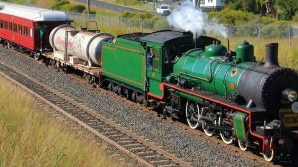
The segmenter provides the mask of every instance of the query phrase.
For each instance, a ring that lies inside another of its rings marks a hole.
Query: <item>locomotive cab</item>
[[[143,36],[140,40],[145,46],[147,53],[152,48],[154,56],[152,58],[152,66],[146,69],[146,74],[149,85],[149,96],[152,96],[156,98],[162,98],[163,94],[163,91],[160,86],[167,75],[171,73],[173,69],[173,63],[180,57],[182,53],[189,49],[194,47],[194,42],[191,33],[166,30],[165,30],[163,31],[159,31]]]

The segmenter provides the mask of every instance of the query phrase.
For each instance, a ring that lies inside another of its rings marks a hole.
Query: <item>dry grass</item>
[[[2,78],[0,78],[0,159],[0,166],[20,166],[24,167],[47,166],[79,167],[86,166],[90,167],[94,166],[101,167],[111,166],[109,167],[128,166],[127,164],[123,164],[112,158],[105,155],[103,147],[99,147],[92,142],[82,138],[82,136],[76,135],[65,128],[61,128],[55,121],[48,118],[41,112],[39,108],[35,106],[26,93],[20,91]]]
[[[293,38],[290,40],[287,38],[282,39],[274,38],[276,39],[271,39],[244,37],[235,37],[229,39],[230,43],[230,48],[231,50],[235,50],[236,46],[241,43],[245,40],[249,42],[250,44],[254,45],[254,52],[256,57],[258,61],[263,61],[265,56],[265,45],[269,43],[279,43],[278,59],[280,66],[291,68],[298,70],[298,49],[296,44],[298,43],[298,38]],[[221,39],[222,43],[227,46],[227,40],[225,39]]]
[[[45,0],[47,1],[43,0],[35,0],[35,3],[34,4],[39,7],[46,8],[50,8],[52,3],[51,0]]]

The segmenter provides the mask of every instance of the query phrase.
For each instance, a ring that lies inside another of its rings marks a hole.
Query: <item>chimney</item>
[[[269,43],[271,44],[266,44],[266,53],[265,62],[264,66],[268,68],[279,66],[278,59],[278,43]]]

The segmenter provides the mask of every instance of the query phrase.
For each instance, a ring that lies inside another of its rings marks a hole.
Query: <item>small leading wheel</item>
[[[248,143],[246,141],[242,141],[238,139],[238,143],[239,147],[242,151],[247,151],[248,147]]]
[[[193,102],[189,100],[188,100],[186,104],[186,116],[187,122],[191,129],[195,129],[199,126],[198,119],[199,121],[200,111],[199,105],[194,102]]]
[[[273,161],[275,154],[274,149],[271,148],[263,151],[263,156],[265,160],[269,162]]]
[[[222,140],[225,144],[229,144],[233,143],[233,131],[223,130],[220,131],[220,136]],[[232,122],[227,118],[223,118],[219,117],[219,122],[220,126],[228,126],[232,127]]]
[[[213,118],[214,118],[214,120],[213,124],[216,124],[217,123],[216,119],[216,115],[213,111],[206,108],[203,108],[201,112],[201,115],[206,117]],[[203,126],[203,130],[206,135],[209,136],[209,137],[214,135],[215,131],[215,129],[209,128],[205,126]]]

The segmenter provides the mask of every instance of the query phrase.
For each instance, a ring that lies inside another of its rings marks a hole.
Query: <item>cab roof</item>
[[[140,40],[146,42],[153,42],[161,44],[165,44],[170,43],[173,41],[180,39],[186,39],[192,41],[193,37],[191,33],[187,32],[174,31],[170,30],[161,30],[163,31],[159,31],[151,33],[148,35],[143,36]]]

